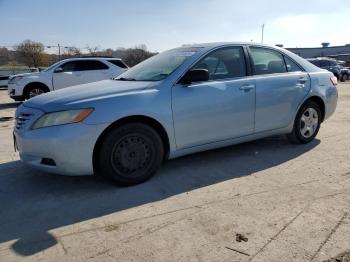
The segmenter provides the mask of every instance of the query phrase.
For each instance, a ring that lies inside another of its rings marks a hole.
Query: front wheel
[[[347,74],[343,74],[342,77],[341,81],[344,82],[348,80],[349,78]]]
[[[153,176],[159,168],[163,160],[164,152],[164,147],[161,139],[158,133],[152,128],[144,124],[138,123],[130,123],[115,128],[109,132],[101,144],[98,161],[100,173],[108,176],[114,180],[117,184],[125,186],[134,185],[143,182]]]
[[[311,101],[307,101],[300,109],[296,117],[294,124],[293,131],[287,135],[288,139],[293,143],[305,144],[311,142],[316,136],[318,132],[320,127],[322,114],[320,108],[317,103]]]
[[[43,88],[39,86],[37,87],[33,86],[35,87],[30,87],[27,91],[26,89],[25,95],[25,99],[29,99],[42,94],[46,92],[47,91]]]

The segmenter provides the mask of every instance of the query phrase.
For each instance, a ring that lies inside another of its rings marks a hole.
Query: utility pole
[[[60,47],[60,44],[58,42],[58,49],[59,61],[61,57]]]
[[[61,57],[61,48],[65,48],[65,49],[70,47],[66,46],[62,47],[59,42],[57,45],[58,46],[45,46],[48,48],[58,48],[58,57],[60,61]]]
[[[264,32],[265,24],[262,24],[261,29],[262,27],[261,41],[262,44],[264,41]]]

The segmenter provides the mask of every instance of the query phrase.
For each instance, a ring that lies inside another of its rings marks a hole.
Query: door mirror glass
[[[63,69],[60,67],[59,67],[55,69],[54,72],[55,73],[59,73],[63,72]]]
[[[201,82],[208,81],[209,79],[209,74],[208,70],[204,69],[194,69],[190,70],[184,75],[180,81],[180,83],[185,84],[190,84],[194,82]]]

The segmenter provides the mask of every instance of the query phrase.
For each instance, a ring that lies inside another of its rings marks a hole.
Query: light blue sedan
[[[164,160],[202,151],[235,144],[277,134],[286,134],[293,143],[309,143],[317,135],[321,123],[334,112],[337,102],[336,78],[330,72],[321,69],[287,50],[264,45],[248,43],[214,43],[188,46],[170,50],[157,55],[137,65],[113,80],[106,80],[51,92],[31,99],[22,104],[16,111],[16,123],[14,131],[15,146],[19,151],[21,159],[32,166],[50,172],[69,175],[103,174],[112,178],[120,185],[130,185],[142,182],[154,175]]]

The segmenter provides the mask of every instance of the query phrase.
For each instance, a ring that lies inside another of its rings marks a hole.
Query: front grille
[[[21,113],[16,117],[15,128],[18,130],[24,127],[27,121],[28,122],[30,120],[33,115],[32,113],[23,113],[25,112]]]

